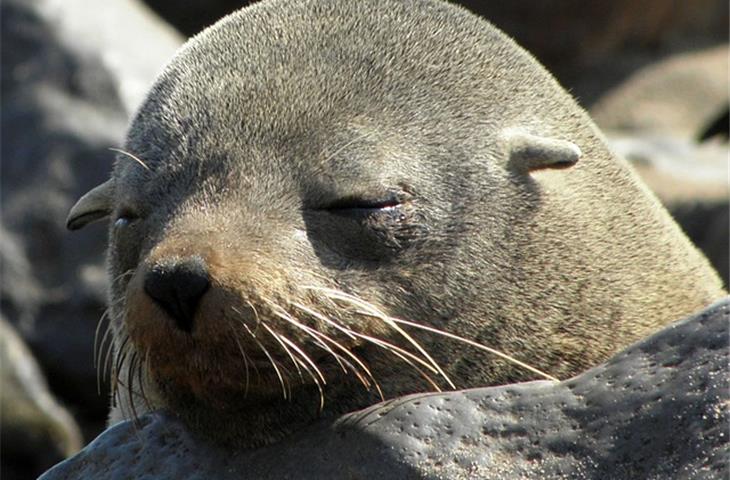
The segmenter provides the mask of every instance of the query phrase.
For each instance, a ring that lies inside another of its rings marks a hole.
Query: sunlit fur
[[[109,333],[101,330],[99,364],[115,379],[111,422],[162,407],[177,413],[193,429],[221,441],[252,447],[281,439],[314,421],[407,393],[498,384],[548,376],[566,378],[602,360],[630,342],[724,295],[716,274],[624,161],[614,156],[587,115],[530,55],[485,21],[456,6],[430,0],[264,1],[230,16],[191,40],[167,66],[133,121],[108,187],[77,208],[69,224],[78,229],[86,219],[111,214]],[[144,275],[158,263],[191,256],[203,258],[211,273],[211,289],[202,297],[191,334],[181,331],[142,289]],[[576,165],[560,170],[511,169],[503,133],[517,129],[530,134],[519,138],[551,138],[547,145],[575,145],[582,154]],[[399,206],[358,220],[330,208],[345,199],[381,196],[395,190]]]

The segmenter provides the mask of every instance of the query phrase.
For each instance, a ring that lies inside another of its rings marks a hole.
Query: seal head
[[[531,56],[489,23],[456,6],[432,0],[365,0],[361,1],[263,1],[231,15],[189,41],[166,68],[133,121],[110,180],[82,198],[69,215],[68,226],[76,229],[93,220],[110,217],[109,252],[111,325],[117,386],[111,421],[161,407],[179,414],[191,427],[222,441],[252,446],[278,440],[320,416],[334,415],[407,393],[488,385],[535,378],[535,373],[510,360],[480,351],[437,330],[478,342],[559,378],[573,375],[665,323],[696,310],[723,295],[718,277],[622,159],[612,156],[596,126],[556,82]]]

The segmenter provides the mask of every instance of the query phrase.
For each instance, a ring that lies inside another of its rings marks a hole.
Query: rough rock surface
[[[83,193],[108,177],[114,155],[107,148],[120,145],[129,118],[161,67],[181,43],[181,38],[134,0],[3,0],[1,7],[2,54],[1,179],[2,223],[0,237],[4,263],[1,292],[3,313],[30,346],[48,376],[51,386],[68,403],[82,406],[84,415],[104,421],[108,400],[98,395],[92,350],[95,326],[106,306],[106,279],[103,262],[106,234],[102,226],[71,238],[64,225],[69,208]]]
[[[113,426],[77,455],[47,472],[41,480],[129,478],[304,479],[339,478],[357,479],[462,478],[499,479],[541,478],[546,479],[727,479],[730,454],[727,426],[730,419],[728,383],[730,296],[694,316],[678,322],[616,355],[613,359],[573,379],[557,383],[543,381],[446,393],[411,395],[347,415],[332,423],[319,423],[285,442],[257,450],[233,452],[211,446],[189,434],[178,421],[162,412],[141,417],[138,426],[128,421]]]

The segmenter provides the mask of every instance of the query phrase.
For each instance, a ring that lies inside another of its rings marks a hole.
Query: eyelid
[[[324,210],[334,211],[341,210],[377,210],[397,208],[402,205],[406,199],[402,193],[397,193],[393,192],[382,198],[371,198],[371,199],[359,197],[346,197],[336,201],[324,208]]]
[[[352,209],[375,210],[399,207],[401,203],[395,199],[384,200],[380,201],[371,201],[359,199],[354,199],[350,200],[344,200],[336,202],[325,208],[328,210],[350,210]]]

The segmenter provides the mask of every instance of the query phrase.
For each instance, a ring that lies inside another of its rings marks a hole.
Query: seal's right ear
[[[560,169],[570,167],[577,163],[582,154],[578,146],[569,141],[534,135],[519,130],[509,129],[502,133],[507,149],[506,168],[515,173],[523,175],[542,169]]]
[[[70,211],[66,221],[66,227],[70,230],[77,230],[92,222],[100,220],[110,215],[113,208],[114,183],[111,179],[94,188],[80,198]]]

